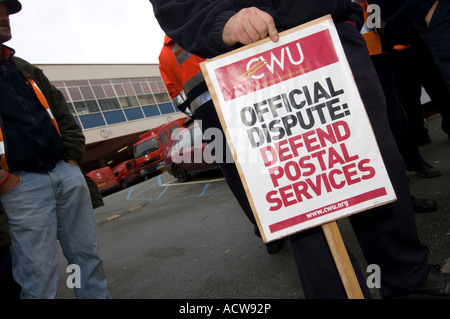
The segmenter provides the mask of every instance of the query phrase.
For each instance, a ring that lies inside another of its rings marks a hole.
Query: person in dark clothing
[[[391,46],[387,40],[381,24],[377,27],[372,25],[369,19],[369,13],[372,9],[366,0],[352,0],[356,3],[360,4],[364,11],[365,21],[361,32],[366,42],[371,59],[381,83],[385,97],[387,108],[387,113],[392,133],[405,163],[407,170],[414,171],[420,176],[424,178],[431,178],[441,175],[440,171],[425,161],[420,153],[416,142],[412,133],[411,128],[400,100],[394,74],[394,70],[388,53]],[[437,203],[433,202],[431,206],[435,208]],[[420,200],[414,197],[415,202]],[[428,201],[424,199],[424,203]]]
[[[97,250],[97,234],[89,188],[81,170],[78,165],[84,153],[85,138],[70,112],[63,96],[49,81],[40,69],[15,56],[14,50],[3,44],[11,39],[9,15],[21,11],[21,3],[16,0],[1,0],[0,5],[0,163],[0,200],[7,217],[8,232],[11,240],[12,267],[14,278],[21,288],[20,298],[56,298],[59,276],[59,260],[58,239],[64,254],[70,264],[79,266],[78,271],[75,275],[79,279],[73,288],[76,296],[80,298],[109,298],[103,265]]]
[[[447,85],[447,87],[450,91],[450,35],[448,31],[450,28],[450,0],[436,0],[428,11],[425,17],[425,22],[427,27],[426,36],[432,53],[442,75]]]
[[[433,178],[441,175],[441,171],[424,160],[422,156],[419,152],[418,147],[413,136],[403,109],[398,97],[396,89],[392,65],[388,55],[386,54],[372,55],[371,58],[383,89],[386,99],[387,110],[390,127],[404,161],[406,170],[414,171],[420,176],[424,178]],[[412,196],[414,211],[418,213],[435,211],[437,207],[436,201],[424,198],[424,199]]]
[[[349,217],[368,264],[379,264],[382,272],[380,293],[385,297],[394,297],[414,293],[450,295],[450,283],[441,276],[431,273],[428,263],[428,248],[421,243],[417,233],[407,178],[400,154],[390,131],[382,89],[374,69],[364,40],[359,32],[363,22],[362,10],[359,5],[348,0],[338,0],[321,2],[288,0],[272,1],[265,0],[259,1],[185,1],[151,0],[156,18],[165,33],[186,50],[203,58],[210,58],[230,51],[244,44],[248,44],[269,36],[273,41],[277,41],[279,36],[278,31],[283,31],[327,14],[331,14],[373,128],[379,147],[398,199],[396,202],[378,207]],[[304,293],[306,298],[347,298],[346,294],[324,235],[321,229],[316,227],[293,235],[289,237]],[[243,207],[250,207],[238,175],[236,174],[233,192]],[[365,282],[360,269],[351,253],[349,254],[365,298],[371,297]],[[204,112],[203,119],[208,118],[212,126],[220,126],[215,109],[202,107],[198,111]],[[244,209],[247,216],[252,219],[251,209]],[[428,285],[438,277],[436,285]],[[234,169],[230,167],[230,175],[234,174]]]
[[[422,86],[430,98],[432,106],[439,112],[442,118],[441,125],[442,131],[450,137],[450,91],[447,87],[437,66],[428,48],[423,41],[415,27],[411,36],[409,44],[404,44],[388,43],[389,47],[389,54],[392,61],[399,98],[406,112],[414,138],[419,146],[431,142],[429,134],[425,124],[423,108],[421,101]],[[392,38],[388,34],[387,38]]]
[[[394,35],[395,40],[409,44],[410,39],[413,35],[415,26],[420,25],[420,34],[434,57],[435,62],[449,90],[450,90],[450,33],[447,31],[450,30],[450,0],[399,0],[395,1],[387,0],[370,0],[369,3],[380,5],[381,18],[386,22],[386,30]]]

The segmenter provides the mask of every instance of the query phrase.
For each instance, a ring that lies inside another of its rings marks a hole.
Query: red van
[[[87,177],[88,176],[92,179],[93,179],[102,194],[103,195],[107,193],[121,188],[121,187],[114,174],[113,173],[112,169],[109,167],[105,167],[98,169],[87,173]]]
[[[128,185],[141,181],[140,171],[138,168],[135,160],[131,159],[123,162],[114,167],[112,170],[118,182],[124,190]]]
[[[134,157],[142,177],[145,178],[156,172],[164,170],[163,153],[173,141],[171,139],[172,133],[175,129],[184,127],[184,123],[187,121],[188,117],[184,117],[159,126],[139,136],[139,141],[133,144],[134,152]]]

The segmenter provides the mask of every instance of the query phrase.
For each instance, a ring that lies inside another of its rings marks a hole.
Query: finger
[[[236,42],[245,45],[250,44],[254,42],[253,38],[244,30],[242,30],[239,34],[238,38]]]
[[[264,22],[266,30],[266,32],[271,39],[272,41],[277,42],[279,39],[279,34],[276,28],[276,26],[273,18],[271,15],[264,11],[259,10],[257,13],[258,17]]]
[[[265,28],[265,24],[262,23],[262,20],[258,21],[254,21],[257,19],[250,20],[252,19],[249,19],[248,23],[244,24],[243,26],[245,34],[247,35],[249,39],[253,42],[259,41],[261,39],[266,37],[267,35],[267,29]]]

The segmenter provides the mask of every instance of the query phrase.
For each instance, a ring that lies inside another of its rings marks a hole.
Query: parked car
[[[140,170],[138,168],[135,160],[131,159],[123,162],[119,164],[112,169],[115,176],[117,180],[120,184],[123,189],[124,189],[130,185],[138,182],[142,180],[142,178],[140,174]]]
[[[203,141],[201,129],[198,125],[194,125],[187,128],[179,129],[178,134],[173,137],[174,141],[164,155],[164,161],[167,172],[177,178],[181,182],[189,181],[192,175],[210,170],[216,170],[220,168],[219,164],[216,162],[211,154],[211,149],[209,145]]]
[[[117,180],[115,175],[110,167],[104,167],[99,169],[88,172],[87,175],[95,182],[101,193],[103,195],[113,191],[118,190],[121,188],[120,184]]]

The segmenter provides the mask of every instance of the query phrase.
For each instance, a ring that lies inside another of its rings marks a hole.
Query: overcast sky
[[[22,11],[10,16],[13,39],[4,44],[16,49],[16,55],[34,64],[81,63],[158,63],[158,56],[163,42],[164,34],[154,17],[153,11],[149,0],[19,0],[22,4]]]

